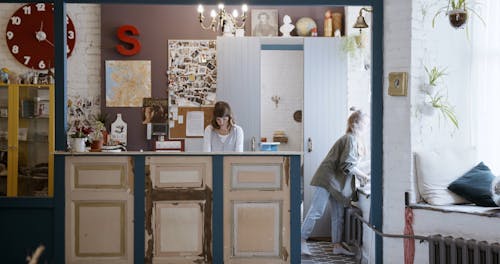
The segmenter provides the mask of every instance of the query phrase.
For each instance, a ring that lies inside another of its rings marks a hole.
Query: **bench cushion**
[[[430,205],[447,205],[469,203],[467,200],[455,194],[447,189],[448,185],[458,178],[465,174],[469,170],[477,164],[476,153],[475,148],[471,147],[456,147],[452,148],[420,151],[415,152],[415,173],[417,177],[417,185],[420,196]]]

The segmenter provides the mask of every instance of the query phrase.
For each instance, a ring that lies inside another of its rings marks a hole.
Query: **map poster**
[[[105,62],[106,94],[106,107],[142,107],[143,99],[151,97],[151,61],[121,60],[108,60]]]

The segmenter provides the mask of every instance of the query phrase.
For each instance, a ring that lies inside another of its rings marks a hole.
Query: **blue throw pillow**
[[[491,207],[495,207],[497,206],[492,199],[491,186],[492,182],[495,177],[487,166],[482,162],[481,162],[462,176],[451,183],[448,187],[449,190],[475,204],[480,206]]]

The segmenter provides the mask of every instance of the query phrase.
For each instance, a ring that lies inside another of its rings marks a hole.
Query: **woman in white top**
[[[223,101],[220,101],[215,104],[211,124],[206,127],[204,134],[204,143],[203,150],[206,152],[229,151],[243,152],[243,146],[244,136],[242,128],[235,124],[229,104]]]

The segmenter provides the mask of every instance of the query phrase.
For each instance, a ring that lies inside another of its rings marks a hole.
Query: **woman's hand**
[[[359,169],[358,168],[354,168],[353,171],[354,174],[356,179],[359,181],[360,185],[360,187],[364,187],[370,180],[370,179],[369,175],[368,175]]]

